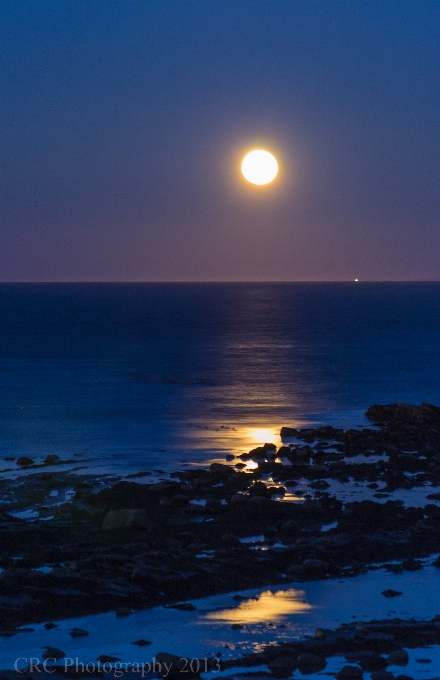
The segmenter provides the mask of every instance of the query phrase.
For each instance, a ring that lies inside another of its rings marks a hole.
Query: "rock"
[[[366,652],[356,660],[363,669],[370,672],[375,671],[383,670],[387,667],[388,663],[387,659],[378,654],[374,652]]]
[[[171,499],[174,505],[185,506],[189,501],[189,497],[185,494],[174,494]]]
[[[326,480],[322,479],[323,480],[318,480],[313,482],[309,485],[310,487],[318,490],[321,489],[327,489],[330,485]]]
[[[397,403],[385,405],[374,405],[369,408],[366,413],[367,418],[374,422],[400,424],[412,424],[421,427],[440,427],[440,408],[425,402],[420,406],[413,406],[406,403]]]
[[[242,548],[242,544],[238,537],[231,534],[224,534],[220,536],[220,541],[225,547],[232,548]]]
[[[18,458],[16,462],[18,464],[17,465],[25,467],[26,466],[32,465],[34,464],[34,460],[26,456],[25,456]]]
[[[132,644],[142,647],[148,646],[152,644],[151,641],[148,641],[144,639],[140,639],[136,641],[132,643]]]
[[[310,653],[303,653],[298,656],[297,661],[298,667],[301,673],[305,674],[307,673],[309,674],[323,670],[326,666],[326,659],[316,654]]]
[[[302,527],[297,521],[293,520],[288,520],[282,524],[281,529],[282,533],[286,536],[290,538],[298,538],[302,533]]]
[[[110,510],[105,517],[102,528],[107,531],[126,529],[145,528],[148,526],[148,521],[146,511],[139,509],[123,509],[121,510]]]
[[[288,427],[282,427],[280,431],[280,437],[283,438],[292,437],[296,437],[298,433],[298,430],[294,428]]]
[[[384,591],[382,591],[382,595],[383,595],[388,598],[391,598],[402,595],[403,593],[399,591],[396,591],[392,589],[388,589]]]
[[[346,665],[335,675],[336,680],[362,680],[363,676],[363,670],[358,666],[350,666]]]
[[[115,484],[111,487],[102,489],[97,493],[93,495],[92,501],[94,506],[108,510],[113,509],[135,508],[144,507],[148,499],[149,493],[155,485],[146,485],[133,482],[121,481]],[[176,492],[176,485],[172,485],[172,493]]]
[[[212,463],[210,466],[210,470],[211,474],[219,476],[227,476],[236,474],[234,469],[231,466],[219,463]]]
[[[65,657],[65,652],[64,652],[58,648],[46,647],[44,653],[43,651],[42,657],[45,659],[52,659],[57,660]]]
[[[269,486],[268,489],[271,495],[282,495],[284,496],[287,490],[284,486]]]
[[[302,505],[302,509],[304,513],[311,514],[317,514],[322,513],[323,507],[320,501],[312,499],[306,499]]]
[[[396,675],[394,680],[414,680],[414,678],[410,676],[399,674],[397,677]]]
[[[321,560],[313,558],[305,559],[301,566],[301,574],[308,576],[316,577],[321,576],[326,574],[328,564]]]
[[[234,493],[236,494],[233,494],[229,501],[230,504],[238,504],[245,503],[249,501],[249,497],[243,494],[238,493]]]
[[[51,630],[52,629],[57,628],[57,626],[56,624],[52,622],[47,622],[49,623],[44,624],[44,628],[47,630]]]
[[[388,664],[387,659],[372,651],[361,651],[357,652],[350,652],[345,655],[346,660],[351,663],[357,663],[361,666],[363,670],[372,671],[382,670],[386,668]]]
[[[101,509],[86,505],[82,501],[74,500],[62,504],[56,507],[54,514],[55,520],[69,521],[73,522],[83,520],[89,520],[91,521],[95,519],[102,520],[103,513]]]
[[[271,501],[270,497],[263,496],[259,495],[255,495],[248,498],[249,502],[249,503],[255,505],[268,505],[272,502]]]
[[[74,628],[70,631],[70,635],[73,637],[84,637],[89,635],[89,632],[83,629],[79,628]]]
[[[387,671],[381,670],[382,671],[377,671],[372,673],[371,676],[371,680],[395,680],[395,677],[393,673]]]
[[[149,492],[153,492],[155,494],[171,494],[175,493],[178,489],[178,484],[174,482],[170,481],[163,481],[151,484],[147,487]],[[112,488],[114,488],[118,485],[114,485],[116,486]]]
[[[264,483],[260,481],[256,481],[253,485],[249,487],[249,494],[252,496],[260,496],[268,498],[272,497],[270,492]]]
[[[276,451],[277,448],[275,444],[271,443],[265,443],[263,446],[263,448],[267,451]]]
[[[97,659],[100,663],[109,663],[121,660],[117,657],[112,656],[103,654],[104,655],[100,655]]]
[[[408,571],[415,571],[419,570],[423,568],[423,565],[421,561],[412,558],[410,559],[404,560],[402,563],[403,568]]]
[[[196,678],[200,676],[200,672],[204,667],[203,663],[197,663],[199,660],[195,658],[191,659],[164,652],[157,652],[155,658],[156,662],[156,666],[155,670],[159,671],[160,675],[168,680],[174,680],[178,678]],[[159,663],[160,668],[156,669]]]
[[[152,585],[157,585],[158,581],[157,577],[154,571],[149,571],[145,569],[138,568],[134,568],[131,575],[131,581],[134,583],[140,583]]]
[[[291,676],[294,670],[296,670],[298,666],[296,659],[292,656],[289,656],[280,656],[275,659],[267,664],[268,668],[273,676],[277,678],[287,678]]]
[[[124,607],[120,607],[116,609],[115,612],[116,617],[122,617],[129,616],[132,612],[130,608]]]
[[[388,655],[388,664],[391,665],[406,666],[409,662],[409,657],[408,652],[404,649],[400,649],[392,652]]]
[[[212,497],[210,497],[206,499],[205,506],[206,510],[208,510],[214,512],[221,509],[223,507],[220,499]]]
[[[263,531],[264,537],[269,540],[275,540],[278,538],[279,534],[278,530],[274,527],[266,527]]]
[[[60,459],[58,455],[54,454],[49,454],[43,461],[44,465],[49,465],[57,463]]]
[[[195,611],[196,607],[190,602],[180,602],[182,603],[171,604],[166,607],[182,611]]]
[[[261,447],[256,447],[256,448],[249,451],[248,455],[253,459],[260,459],[264,460],[266,458],[266,454],[267,454],[266,450],[264,447],[260,446]]]

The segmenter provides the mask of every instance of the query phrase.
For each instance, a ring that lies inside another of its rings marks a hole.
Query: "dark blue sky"
[[[0,7],[1,107],[0,280],[261,280],[440,279],[440,4],[435,0],[91,0],[4,0]],[[237,169],[244,151],[260,145],[275,153],[280,161],[280,176],[271,187],[256,189],[242,180]]]

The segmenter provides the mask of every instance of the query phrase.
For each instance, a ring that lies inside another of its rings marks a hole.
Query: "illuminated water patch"
[[[270,591],[265,591],[260,594],[258,598],[245,600],[236,608],[210,612],[199,622],[202,623],[209,623],[216,622],[224,624],[225,622],[245,624],[252,624],[256,623],[281,620],[284,617],[294,613],[302,613],[314,608],[305,601],[305,592],[301,590],[290,589],[283,591],[278,591],[274,593]]]

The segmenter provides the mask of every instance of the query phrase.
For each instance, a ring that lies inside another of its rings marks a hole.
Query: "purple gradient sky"
[[[0,281],[354,280],[440,279],[440,78],[440,7],[437,0],[294,0],[126,0],[78,0],[74,2],[13,0],[2,5],[0,30],[1,88]],[[272,186],[258,189],[243,182],[238,167],[245,150],[261,145],[275,153],[280,163],[280,176]]]

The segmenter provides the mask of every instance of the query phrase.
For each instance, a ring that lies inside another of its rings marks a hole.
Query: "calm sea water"
[[[363,413],[370,404],[397,401],[440,403],[440,283],[385,284],[369,283],[320,284],[260,284],[1,284],[0,295],[0,457],[26,455],[36,458],[55,452],[63,457],[79,454],[107,468],[132,470],[167,469],[244,451],[263,441],[276,440],[280,426],[306,422],[332,422],[350,425],[363,424]]]

